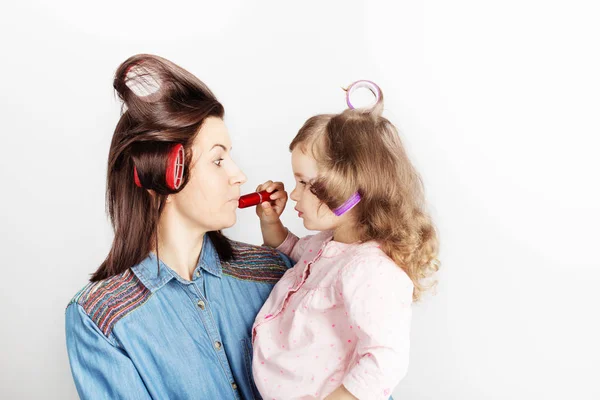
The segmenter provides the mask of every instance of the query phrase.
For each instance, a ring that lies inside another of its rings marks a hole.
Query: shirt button
[[[232,388],[235,390],[237,390],[238,387],[236,383],[232,383]]]
[[[200,310],[204,310],[205,308],[205,302],[201,300],[199,301],[198,301],[197,305],[202,309]]]
[[[200,277],[200,271],[198,271],[200,270],[196,271],[195,275],[197,276],[195,277]]]
[[[217,350],[220,350],[222,346],[221,342],[217,341],[216,341],[214,345]]]

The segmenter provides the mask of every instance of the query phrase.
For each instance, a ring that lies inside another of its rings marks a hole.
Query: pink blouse
[[[348,244],[332,241],[332,232],[322,232],[301,239],[290,233],[278,249],[298,261],[292,269],[288,270],[277,284],[256,318],[252,333],[254,349],[253,360],[253,375],[258,389],[265,399],[323,399],[342,384],[358,399],[387,399],[407,371],[409,355],[409,340],[413,284],[408,275],[386,255],[375,242]]]

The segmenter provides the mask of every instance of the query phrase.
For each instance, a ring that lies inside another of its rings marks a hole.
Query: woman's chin
[[[217,218],[212,220],[210,224],[206,225],[205,223],[201,225],[209,227],[209,231],[218,231],[230,228],[235,225],[237,219],[237,215],[233,214],[234,215],[221,215]]]
[[[224,222],[224,227],[221,229],[225,229],[230,228],[235,225],[235,224],[237,221],[237,216],[235,212],[225,221]]]

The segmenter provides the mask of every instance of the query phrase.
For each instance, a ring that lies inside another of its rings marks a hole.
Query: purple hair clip
[[[333,210],[333,212],[336,216],[340,216],[351,210],[354,206],[360,202],[361,198],[361,197],[357,190],[347,201],[346,201],[340,206],[337,208]]]
[[[356,89],[363,88],[367,88],[372,92],[375,97],[375,105],[379,102],[381,95],[381,91],[378,85],[371,81],[365,80],[360,80],[351,84],[346,90],[346,100],[347,104],[350,109],[355,109],[350,100],[351,95]]]

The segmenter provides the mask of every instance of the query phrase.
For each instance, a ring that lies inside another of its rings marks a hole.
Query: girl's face
[[[322,231],[336,229],[340,223],[340,219],[310,191],[310,182],[317,177],[318,172],[316,160],[311,155],[304,152],[299,148],[302,146],[296,146],[292,152],[292,168],[294,173],[296,185],[290,194],[290,198],[297,203],[295,209],[299,213],[299,217],[303,219],[304,226],[308,229]]]
[[[171,195],[170,205],[190,227],[200,227],[205,231],[215,231],[233,226],[236,221],[236,212],[240,195],[240,185],[246,182],[247,178],[231,157],[231,141],[226,127],[222,119],[215,117],[210,117],[205,120],[192,145],[193,158],[190,164],[190,178],[186,186],[178,193]]]

